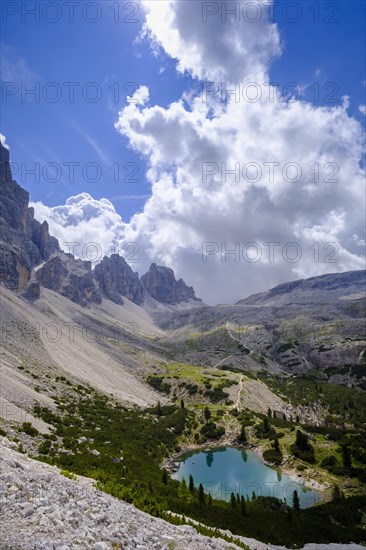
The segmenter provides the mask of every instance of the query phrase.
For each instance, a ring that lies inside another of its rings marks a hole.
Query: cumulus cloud
[[[249,82],[268,83],[270,60],[282,53],[278,28],[264,16],[265,2],[258,2],[263,8],[263,15],[256,23],[230,18],[223,22],[219,13],[203,19],[201,2],[167,1],[163,2],[145,1],[146,17],[143,33],[155,49],[160,48],[170,57],[177,60],[177,69],[201,80],[224,81],[231,87],[236,86],[240,96],[230,95],[222,102],[221,87],[215,84],[205,99],[189,92],[166,108],[150,104],[148,87],[142,86],[131,101],[119,114],[116,129],[128,139],[131,147],[148,161],[147,179],[151,183],[152,195],[146,202],[143,210],[125,224],[119,219],[112,206],[82,194],[65,206],[47,210],[51,228],[56,235],[94,238],[98,232],[104,242],[136,242],[139,248],[137,269],[142,273],[152,260],[173,267],[178,275],[194,286],[198,295],[210,303],[231,302],[284,281],[334,271],[364,268],[364,258],[360,247],[364,234],[364,173],[360,166],[364,149],[362,129],[359,123],[348,115],[348,98],[341,106],[321,107],[283,97],[275,87],[261,86],[257,98],[242,93]],[[233,6],[232,2],[211,4]],[[111,222],[107,231],[105,219]]]
[[[361,113],[362,114],[366,116],[366,105],[362,104],[358,106],[358,108]]]
[[[272,58],[281,54],[281,45],[277,26],[270,22],[270,2],[266,0],[245,0],[239,3],[227,2],[203,2],[199,1],[185,2],[170,0],[163,2],[151,0],[144,0],[143,4],[146,10],[146,19],[142,35],[149,38],[156,52],[160,47],[171,57],[177,61],[177,67],[180,72],[188,72],[193,76],[202,80],[222,80],[232,82],[257,79],[263,76]]]
[[[125,225],[111,202],[104,198],[98,200],[94,199],[87,193],[82,193],[78,195],[69,197],[64,205],[49,207],[40,202],[29,203],[35,210],[35,219],[48,221],[50,233],[58,239],[62,249],[68,252],[73,252],[76,257],[95,262],[101,260],[103,256],[119,250],[123,251]]]

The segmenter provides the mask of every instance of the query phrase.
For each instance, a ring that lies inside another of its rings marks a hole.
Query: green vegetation
[[[69,479],[75,480],[76,479],[76,475],[71,472],[70,472],[67,470],[61,470],[60,474],[68,478]]]
[[[264,451],[263,453],[263,457],[266,462],[273,464],[277,466],[281,464],[283,459],[283,455],[280,446],[279,441],[277,436],[274,440],[273,447]]]
[[[27,434],[27,435],[34,436],[40,435],[37,429],[32,426],[31,422],[23,422],[20,428],[20,430]]]
[[[222,401],[227,400],[228,394],[223,389],[237,383],[235,379],[229,378],[225,373],[209,367],[205,368],[184,363],[174,362],[160,365],[158,374],[148,376],[147,381],[154,389],[162,393],[176,395],[177,390],[182,391],[194,400],[195,396],[198,394],[201,401],[203,395],[208,402],[215,403]]]
[[[224,428],[220,426],[219,427],[213,422],[207,422],[207,423],[203,425],[201,429],[201,433],[205,440],[216,440],[220,438],[225,432]]]
[[[236,534],[256,538],[265,542],[290,546],[303,545],[308,542],[359,542],[365,539],[362,523],[362,515],[366,508],[366,497],[343,498],[305,510],[298,510],[292,515],[289,507],[274,498],[257,497],[249,502],[244,502],[240,495],[234,496],[231,503],[213,499],[204,493],[204,487],[195,487],[193,478],[189,478],[189,485],[171,479],[162,467],[162,460],[178,449],[181,438],[190,435],[200,424],[196,413],[180,405],[158,406],[143,410],[136,408],[128,409],[91,390],[82,394],[74,389],[74,398],[58,398],[58,413],[41,406],[34,407],[35,414],[54,426],[56,432],[48,437],[44,437],[39,449],[40,459],[59,466],[63,471],[93,477],[101,489],[134,504],[148,513],[179,523],[182,517],[192,518],[205,525],[198,527],[212,536],[217,528],[229,530]],[[257,415],[264,434],[274,431],[276,436],[272,440],[273,452],[281,452],[275,427],[276,419],[267,419],[268,427],[263,415]],[[202,436],[211,438],[224,428],[214,423],[212,413],[201,428]],[[246,426],[255,421],[256,415],[244,411],[237,415],[238,421]],[[352,469],[357,466],[352,455]],[[199,416],[203,415],[205,409],[201,409]]]
[[[296,489],[293,493],[293,508],[295,511],[299,511],[300,509],[300,502],[297,490]]]
[[[165,382],[164,381],[163,377],[155,376],[148,376],[147,380],[148,384],[152,386],[155,390],[165,393],[169,394],[171,389],[171,386]]]
[[[315,461],[315,455],[313,446],[309,443],[309,438],[306,434],[299,430],[297,430],[296,435],[296,439],[295,443],[291,446],[291,450],[293,455],[307,462],[314,463]]]
[[[309,405],[313,403],[317,403],[325,409],[329,411],[331,417],[328,420],[328,424],[333,424],[340,427],[346,423],[352,424],[355,428],[366,426],[366,392],[359,389],[333,384],[320,382],[309,378],[304,375],[295,377],[295,375],[288,380],[279,380],[278,378],[269,376],[262,372],[260,375],[267,385],[276,393],[282,396],[294,405]]]
[[[360,389],[322,382],[316,379],[316,374],[313,370],[307,375],[295,376],[286,381],[261,373],[260,376],[268,385],[274,391],[296,406],[301,405],[309,408],[315,406],[323,410],[324,420],[322,426],[302,425],[303,430],[307,432],[308,445],[303,441],[296,441],[291,443],[290,449],[294,456],[311,464],[317,463],[331,474],[338,476],[347,476],[358,480],[362,483],[366,483],[366,393]],[[278,425],[279,420],[271,419],[271,424]],[[310,436],[314,440],[309,442]]]

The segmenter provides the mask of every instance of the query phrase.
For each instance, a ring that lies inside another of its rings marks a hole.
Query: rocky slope
[[[330,274],[280,285],[264,293],[254,295],[233,305],[205,306],[176,311],[154,311],[155,322],[165,330],[175,331],[177,336],[175,344],[176,358],[181,361],[201,365],[210,365],[249,371],[261,369],[281,374],[299,374],[315,369],[320,379],[357,386],[366,389],[366,340],[365,331],[366,293],[366,270]]]
[[[82,478],[71,480],[60,474],[57,468],[28,459],[13,450],[5,438],[1,438],[1,479],[3,488],[2,503],[2,520],[3,548],[9,547],[13,550],[65,550],[79,548],[94,550],[109,550],[113,548],[146,550],[151,549],[161,550],[173,547],[178,550],[192,549],[197,550],[215,550],[234,549],[239,547],[221,540],[200,536],[192,527],[186,526],[178,527],[139,511],[135,507],[101,492],[93,487],[93,480]]]
[[[128,550],[210,550],[237,550],[239,546],[218,538],[209,538],[198,534],[191,525],[174,526],[163,520],[150,516],[131,505],[95,489],[93,480],[77,476],[69,480],[55,467],[28,458],[14,450],[15,444],[0,436],[0,445],[1,514],[2,542],[0,547],[15,550],[70,550],[74,549],[105,550],[119,549]],[[354,544],[329,546],[325,545],[307,544],[305,550],[362,550],[361,546]],[[273,546],[242,537],[236,538],[253,550],[287,550],[282,547]]]

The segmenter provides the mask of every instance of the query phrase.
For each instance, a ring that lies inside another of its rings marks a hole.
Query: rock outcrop
[[[0,281],[13,290],[19,292],[25,288],[31,277],[32,267],[47,259],[59,249],[58,241],[49,235],[47,222],[41,224],[34,219],[33,209],[28,209],[29,199],[29,194],[13,180],[9,160],[9,152],[0,142]]]
[[[91,262],[77,260],[70,254],[65,254],[61,253],[42,264],[35,271],[36,278],[40,285],[51,290],[53,290],[66,297],[72,301],[84,307],[88,306],[92,303],[100,304],[102,300],[101,294],[94,281]]]
[[[195,295],[193,287],[188,287],[182,279],[176,280],[173,269],[167,267],[159,266],[158,267],[154,262],[146,274],[142,276],[141,281],[144,287],[151,296],[158,301],[164,304],[174,304],[192,299],[198,301],[200,301]]]
[[[93,274],[95,279],[98,281],[100,290],[111,300],[118,304],[123,304],[123,297],[127,298],[138,305],[142,304],[144,297],[144,289],[137,273],[135,273],[123,258],[117,254],[114,254],[109,257],[104,257],[102,261],[95,267]]]
[[[32,241],[38,249],[40,254],[41,260],[46,260],[56,253],[60,251],[59,243],[55,237],[50,236],[48,223],[44,220],[42,224],[34,218],[34,210],[31,206],[28,210],[29,224],[29,234]]]

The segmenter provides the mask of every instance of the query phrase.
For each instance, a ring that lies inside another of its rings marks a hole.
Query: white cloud
[[[232,98],[222,104],[218,94],[204,102],[189,92],[166,108],[149,104],[149,90],[144,86],[137,91],[133,102],[120,111],[115,128],[129,140],[131,147],[146,158],[148,163],[147,179],[151,183],[152,195],[146,202],[143,210],[125,224],[119,219],[112,206],[80,194],[73,203],[47,211],[51,229],[57,236],[94,239],[102,238],[103,242],[136,242],[139,248],[137,269],[142,273],[151,261],[171,266],[189,284],[193,284],[198,296],[211,303],[226,301],[231,302],[284,281],[334,271],[364,268],[364,260],[357,235],[362,235],[364,226],[364,173],[360,167],[363,151],[363,136],[360,124],[348,115],[348,101],[345,97],[342,106],[320,107],[301,101],[285,101],[275,88],[261,87],[262,96],[256,103]],[[269,61],[281,52],[277,27],[265,20],[255,23],[223,23],[216,17],[202,23],[202,2],[149,2],[145,3],[147,12],[144,32],[155,48],[159,46],[178,62],[178,70],[188,72],[199,79],[224,80],[229,83],[268,82]],[[232,174],[224,177],[222,164],[230,171],[239,165],[240,172],[238,182]],[[207,248],[216,252],[203,261],[202,252],[205,243],[214,243]],[[217,172],[210,177],[203,178],[204,162]],[[256,243],[257,261],[253,261],[254,246],[248,248],[248,243]],[[293,182],[295,170],[300,170],[298,180]],[[258,165],[260,170],[258,179],[253,179]],[[224,253],[235,249],[239,256]],[[242,175],[250,162],[253,167]],[[273,178],[268,163],[272,163]],[[112,222],[107,230],[106,220]]]
[[[76,257],[90,260],[101,259],[105,255],[109,255],[119,247],[123,252],[124,231],[125,225],[111,202],[104,198],[98,200],[94,199],[87,193],[83,193],[68,198],[64,206],[49,207],[39,202],[30,203],[30,206],[34,207],[36,219],[42,221],[46,220],[49,224],[51,234],[55,236],[59,241],[61,248],[67,251],[73,251]],[[89,251],[85,248],[83,254],[83,248],[90,243],[96,243],[97,247],[90,247]],[[74,249],[69,243],[74,243]]]
[[[366,116],[366,105],[361,104],[358,108],[361,113],[362,114]]]
[[[4,136],[1,132],[0,134],[0,140],[2,144],[6,149],[10,150],[10,148],[8,144],[6,143],[6,139],[5,134]]]
[[[266,71],[271,59],[281,53],[280,37],[276,25],[269,22],[270,14],[269,2],[265,0],[245,0],[239,3],[227,2],[206,2],[196,1],[190,2],[167,0],[163,2],[152,0],[142,0],[146,11],[146,19],[143,34],[149,38],[155,51],[160,47],[171,57],[178,62],[177,68],[181,72],[187,72],[202,80],[220,80],[232,82],[241,81],[258,81]],[[229,12],[236,4],[238,8],[233,16]]]

